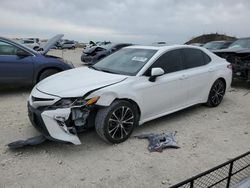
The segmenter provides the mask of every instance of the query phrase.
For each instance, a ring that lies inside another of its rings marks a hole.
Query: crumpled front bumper
[[[81,142],[78,137],[75,130],[70,131],[70,127],[67,127],[65,123],[69,117],[71,113],[71,109],[69,108],[65,108],[50,110],[42,110],[42,108],[36,108],[30,105],[30,103],[28,100],[28,110],[29,118],[33,126],[40,132],[48,139],[51,140],[64,142],[68,142],[72,143],[76,145],[80,145],[82,143]]]

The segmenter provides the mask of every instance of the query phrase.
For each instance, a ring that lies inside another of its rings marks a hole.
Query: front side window
[[[182,63],[180,50],[176,49],[178,50],[175,50],[169,51],[164,54],[157,59],[151,66],[146,73],[147,76],[149,76],[152,68],[154,68],[158,67],[163,69],[165,73],[170,73],[178,71],[183,70],[183,66]]]
[[[198,49],[188,48],[184,48],[186,49],[182,49],[183,57],[183,62],[185,69],[198,67],[206,64],[204,60],[204,55],[202,51]],[[206,61],[208,61],[207,59]]]
[[[141,69],[152,57],[157,51],[158,50],[144,49],[128,48],[124,48],[101,60],[92,67],[94,68],[101,71],[113,73],[117,74],[121,74],[135,76]]]
[[[0,42],[0,55],[16,55],[16,53],[18,49],[18,48],[8,43],[1,41]]]

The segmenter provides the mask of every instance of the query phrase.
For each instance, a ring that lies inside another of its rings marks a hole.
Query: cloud
[[[240,0],[236,1],[230,0],[223,0],[219,1],[215,0],[206,1],[196,0],[132,0],[94,0],[90,1],[82,0],[73,0],[69,1],[63,0],[27,0],[17,1],[2,0],[0,10],[0,24],[1,26],[0,35],[9,36],[34,36],[46,38],[58,33],[64,33],[66,38],[74,39],[86,42],[90,40],[109,40],[118,42],[123,41],[138,43],[150,43],[156,41],[165,41],[169,43],[184,43],[192,37],[204,33],[218,32],[236,36],[238,37],[249,36],[250,30],[250,25],[248,19],[250,16],[249,8],[250,4],[249,0]]]

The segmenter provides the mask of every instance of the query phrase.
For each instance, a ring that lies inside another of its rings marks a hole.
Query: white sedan
[[[155,47],[151,46],[135,46],[127,47],[105,58],[92,66],[73,69],[56,74],[43,80],[34,87],[28,101],[28,106],[29,116],[32,123],[46,138],[59,141],[70,142],[77,145],[81,143],[78,137],[78,133],[88,128],[95,126],[96,131],[101,138],[110,143],[119,143],[125,141],[131,134],[135,127],[153,119],[163,116],[199,103],[204,103],[212,107],[219,106],[227,89],[231,85],[232,75],[231,65],[226,60],[219,57],[203,48],[185,45]]]

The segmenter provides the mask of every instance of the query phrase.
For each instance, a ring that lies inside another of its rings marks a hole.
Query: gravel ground
[[[159,133],[163,131],[177,131],[177,139],[180,149],[171,149],[165,150],[161,153],[149,153],[147,150],[148,140],[140,140],[132,137],[124,143],[117,145],[110,145],[103,142],[97,135],[93,129],[80,134],[80,139],[83,144],[78,146],[70,144],[63,144],[49,141],[37,146],[24,148],[16,150],[9,150],[5,145],[10,142],[20,139],[28,138],[39,134],[31,125],[27,116],[26,100],[30,92],[31,88],[16,88],[4,89],[0,91],[0,124],[1,128],[0,135],[0,187],[102,187],[167,187],[217,165],[250,150],[250,96],[249,89],[246,85],[239,82],[237,85],[230,89],[221,105],[216,108],[210,108],[201,105],[197,105],[179,112],[149,122],[135,129],[133,135],[144,133]],[[63,53],[64,58],[74,62],[75,66],[81,66],[80,58],[81,50],[77,49],[75,50],[68,50]],[[62,56],[61,51],[54,50],[50,53]]]

